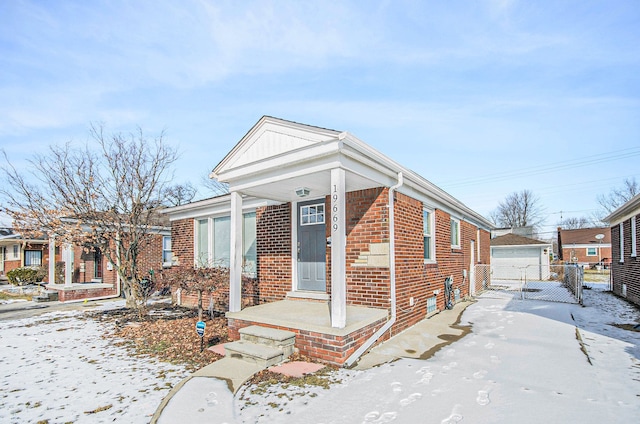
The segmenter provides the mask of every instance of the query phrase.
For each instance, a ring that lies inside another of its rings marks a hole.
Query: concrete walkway
[[[151,421],[152,424],[186,422],[193,424],[210,422],[210,414],[215,412],[216,420],[222,422],[234,422],[233,411],[233,398],[236,391],[252,376],[263,368],[242,360],[231,358],[224,358],[199,370],[175,386],[160,404]],[[451,310],[445,310],[426,319],[372,349],[361,358],[354,368],[360,371],[402,358],[416,358],[427,359],[443,347],[461,338],[470,331],[470,327],[462,327],[458,325],[462,313],[471,302],[460,302]]]

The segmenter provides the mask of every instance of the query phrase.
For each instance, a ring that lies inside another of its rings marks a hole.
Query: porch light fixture
[[[305,187],[300,187],[295,189],[296,196],[302,198],[307,197],[310,193],[310,189]]]

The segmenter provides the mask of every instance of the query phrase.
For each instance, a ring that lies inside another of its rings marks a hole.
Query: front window
[[[230,216],[223,216],[214,218],[200,219],[196,221],[196,255],[195,262],[196,266],[219,266],[230,267],[230,249],[231,243],[230,230]],[[243,272],[255,275],[257,262],[256,243],[256,216],[255,212],[243,214],[242,232],[243,251]]]
[[[25,250],[25,266],[41,266],[42,264],[42,251],[38,250]]]
[[[424,257],[425,261],[431,261],[435,260],[434,238],[433,235],[433,211],[425,209],[423,211],[423,235],[424,253]]]
[[[452,218],[451,221],[451,247],[456,249],[460,248],[460,221]]]
[[[19,245],[13,245],[12,248],[12,259],[14,260],[18,260],[19,258]]]
[[[587,250],[587,256],[597,256],[597,248],[595,247],[588,247]]]

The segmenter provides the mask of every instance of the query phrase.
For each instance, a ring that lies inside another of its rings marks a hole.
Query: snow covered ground
[[[329,391],[320,387],[272,386],[265,392],[252,394],[250,389],[240,391],[232,403],[223,381],[203,387],[201,403],[196,399],[184,407],[196,407],[204,422],[219,423],[455,423],[460,421],[477,423],[604,422],[637,422],[640,412],[640,333],[628,329],[640,322],[639,311],[595,285],[592,290],[585,290],[585,306],[547,302],[515,300],[489,294],[465,310],[461,324],[473,326],[470,334],[441,350],[428,360],[401,360],[366,371],[340,370],[331,377],[335,382]],[[77,312],[0,323],[0,423],[36,422],[48,419],[50,424],[68,422],[81,423],[110,422],[147,423],[169,387],[185,376],[181,368],[150,360],[129,358],[125,351],[100,338],[104,323],[80,319]]]
[[[101,423],[111,422],[134,423],[148,423],[158,405],[171,387],[185,377],[185,370],[181,367],[149,359],[130,357],[123,348],[110,345],[112,340],[101,338],[108,324],[81,318],[82,311],[50,313],[34,318],[0,322],[0,423]],[[111,302],[110,307],[122,306]]]
[[[340,371],[342,382],[328,390],[314,389],[301,396],[299,388],[273,389],[267,397],[246,395],[247,402],[236,401],[237,422],[299,423],[456,423],[460,421],[478,423],[568,423],[637,422],[640,415],[640,333],[615,327],[609,324],[637,324],[640,320],[638,310],[602,290],[604,286],[596,286],[593,290],[585,290],[585,307],[561,303],[514,300],[489,294],[464,312],[461,324],[472,325],[472,332],[461,340],[446,347],[427,361],[405,359],[364,372]],[[583,341],[588,357],[582,349],[578,337]]]

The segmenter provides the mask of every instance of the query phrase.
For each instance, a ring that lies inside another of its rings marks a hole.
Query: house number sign
[[[332,231],[337,232],[339,228],[339,210],[340,206],[338,202],[339,198],[337,190],[337,186],[334,184],[334,188],[332,196]]]

